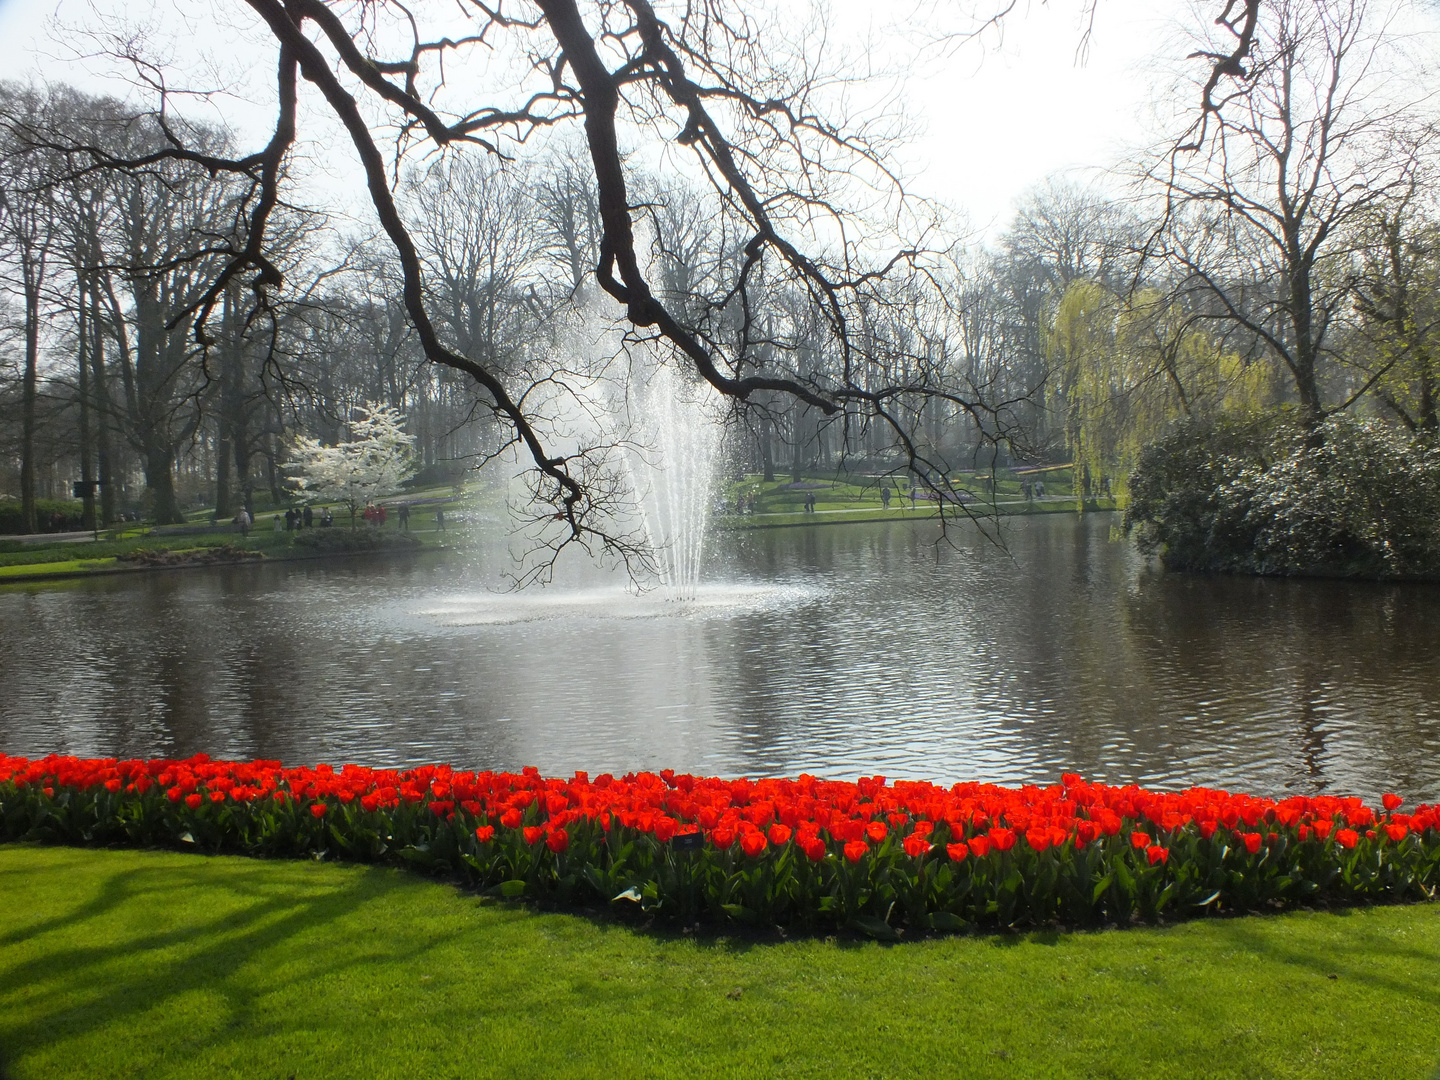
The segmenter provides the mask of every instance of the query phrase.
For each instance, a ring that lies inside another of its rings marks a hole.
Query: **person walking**
[[[398,508],[398,528],[403,531],[409,531],[409,505],[403,502]]]
[[[438,531],[445,532],[446,528],[445,516],[443,507],[438,507],[436,513],[436,520]]]
[[[303,509],[302,518],[303,528],[313,528],[313,514],[312,507],[308,504]]]
[[[233,522],[238,528],[243,538],[248,536],[252,523],[252,517],[243,506],[235,516]]]

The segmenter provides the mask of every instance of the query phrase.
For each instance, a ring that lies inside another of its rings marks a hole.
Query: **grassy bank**
[[[912,510],[907,499],[902,508],[898,501],[889,508],[859,505],[836,508],[817,505],[816,511],[765,511],[742,515],[724,515],[716,518],[717,527],[727,530],[744,530],[803,526],[869,523],[880,521],[933,519],[939,516],[934,504],[921,502]],[[1061,513],[1076,513],[1076,501],[1072,498],[1039,502],[1001,501],[997,504],[979,501],[967,504],[965,508],[947,508],[947,516],[953,520],[963,520],[967,512],[981,518],[997,516]],[[1117,506],[1114,499],[1086,499],[1085,509],[1091,512],[1116,510]]]
[[[631,1077],[716,1076],[1276,1078],[1430,1077],[1440,1059],[1440,909],[1433,905],[1195,922],[1176,927],[1095,933],[950,938],[888,946],[870,942],[661,936],[618,925],[481,903],[450,888],[385,869],[172,854],[10,846],[0,849],[0,1041],[9,1080],[62,1076],[109,1077]]]
[[[271,519],[265,518],[245,537],[228,523],[203,532],[164,533],[145,530],[84,541],[22,543],[14,540],[0,540],[0,583],[84,576],[92,574],[260,559],[279,560],[388,551],[411,551],[441,545],[449,536],[435,524],[432,511],[412,517],[411,528],[402,532],[393,519],[378,531],[365,524],[352,530],[346,522],[329,529],[310,528],[293,532],[274,529]]]

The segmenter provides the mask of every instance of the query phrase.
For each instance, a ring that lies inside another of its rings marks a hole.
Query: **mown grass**
[[[31,575],[81,575],[133,565],[120,558],[144,550],[170,552],[182,555],[211,548],[232,547],[261,552],[268,559],[345,553],[325,546],[317,547],[294,543],[302,535],[312,539],[330,534],[336,537],[353,533],[346,523],[329,530],[312,529],[299,533],[274,530],[266,518],[263,526],[244,538],[230,526],[209,534],[161,535],[61,544],[13,545],[19,550],[0,550],[0,579]],[[418,540],[421,533],[431,542],[448,538],[432,521],[406,531]],[[404,535],[392,522],[379,534],[386,538]],[[354,532],[374,535],[367,524]],[[354,551],[364,552],[372,549],[359,544]]]
[[[753,515],[730,515],[719,518],[717,526],[728,531],[794,526],[847,524],[897,520],[933,519],[940,516],[934,502],[920,502],[913,511],[907,499],[902,506],[897,503],[890,508],[834,508],[820,504],[814,513],[799,511],[760,511]],[[1003,516],[1076,512],[1075,501],[1038,503],[1006,502],[1002,498],[997,511]],[[981,518],[994,515],[998,508],[988,501],[976,501],[963,507],[947,507],[947,514],[953,520],[963,519],[967,512]],[[1086,510],[1097,511],[1117,509],[1114,500],[1087,500]]]
[[[41,563],[26,563],[7,565],[0,564],[0,579],[37,573],[54,574],[81,574],[104,570],[113,569],[118,561],[113,558],[102,558],[74,559],[48,561]]]
[[[1430,1077],[1440,1056],[1440,908],[1433,905],[1194,922],[1169,928],[936,939],[889,946],[863,941],[753,939],[645,931],[621,924],[484,903],[449,887],[388,869],[149,852],[79,850],[15,845],[0,853],[0,1042],[10,1080],[50,1077],[438,1078],[459,1077],[948,1077],[1323,1078]]]
[[[254,533],[247,539],[227,527],[226,531],[198,535],[139,537],[70,543],[20,545],[11,541],[10,550],[0,551],[0,568],[10,567],[13,573],[48,572],[63,568],[62,564],[98,562],[142,550],[178,551],[230,545],[269,552],[288,547],[290,538],[283,533],[273,536],[270,530]]]

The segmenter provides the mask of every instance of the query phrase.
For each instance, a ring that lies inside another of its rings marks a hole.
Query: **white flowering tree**
[[[413,471],[412,449],[415,437],[403,432],[404,416],[391,406],[371,402],[354,408],[349,425],[351,440],[327,447],[315,439],[304,436],[297,438],[289,465],[297,486],[308,501],[338,501],[348,506],[353,527],[358,507],[394,492]]]

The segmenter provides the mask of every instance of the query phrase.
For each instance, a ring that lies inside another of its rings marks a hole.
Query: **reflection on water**
[[[946,547],[930,525],[901,523],[769,531],[720,538],[722,564],[694,599],[679,603],[584,576],[571,586],[515,595],[488,592],[504,561],[278,565],[115,578],[60,589],[14,587],[0,592],[0,749],[25,754],[266,756],[287,760],[406,764],[443,760],[479,767],[539,766],[546,773],[664,768],[723,774],[882,774],[943,780],[1051,781],[1064,769],[1100,779],[1168,786],[1221,785],[1269,793],[1324,790],[1440,799],[1440,588],[1174,576],[1157,571],[1111,537],[1112,516],[1021,518],[1009,529],[1009,554],[960,529]]]

